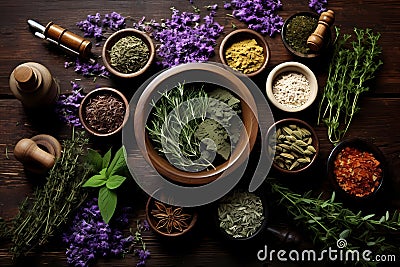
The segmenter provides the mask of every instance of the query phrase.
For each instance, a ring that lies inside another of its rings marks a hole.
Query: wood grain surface
[[[75,23],[85,19],[88,14],[118,12],[137,21],[143,17],[159,20],[170,17],[170,7],[174,6],[182,11],[193,11],[191,4],[185,0],[178,1],[152,0],[101,1],[55,0],[12,0],[14,1],[0,1],[0,216],[8,221],[12,220],[18,212],[18,206],[33,190],[40,182],[25,172],[21,163],[16,160],[13,154],[13,148],[20,139],[43,133],[52,135],[60,139],[70,136],[71,129],[59,122],[53,113],[35,114],[24,109],[20,102],[11,93],[8,83],[10,72],[20,63],[30,61],[38,62],[47,66],[60,83],[63,94],[71,92],[70,82],[79,79],[84,91],[88,92],[99,86],[107,86],[119,89],[129,98],[146,79],[159,70],[156,66],[143,77],[127,81],[99,78],[94,81],[92,77],[86,78],[74,72],[72,68],[64,69],[64,62],[70,59],[61,51],[33,36],[28,27],[26,19],[34,19],[43,24],[52,21],[78,34],[82,34]],[[383,152],[387,160],[390,172],[385,194],[379,203],[374,204],[379,208],[400,208],[400,90],[400,2],[396,0],[362,0],[349,1],[329,1],[328,7],[334,10],[336,15],[335,25],[340,26],[342,32],[351,33],[354,27],[369,28],[381,33],[379,44],[383,49],[382,59],[384,63],[377,74],[376,78],[370,85],[372,91],[361,97],[360,102],[361,110],[355,117],[347,136],[365,138],[377,145]],[[264,264],[257,260],[256,254],[271,237],[266,234],[264,242],[254,245],[233,244],[222,241],[214,226],[211,207],[205,207],[200,211],[202,216],[197,228],[191,236],[177,241],[165,240],[150,232],[145,232],[143,238],[152,254],[146,266],[297,266],[280,263]],[[326,160],[333,147],[328,141],[326,127],[316,125],[317,108],[315,104],[309,109],[294,116],[307,121],[315,128],[321,143],[321,151],[319,163],[302,183],[304,188],[323,188],[330,190],[325,173]],[[6,242],[0,242],[0,266],[67,266],[64,246],[59,240],[52,243],[44,252],[31,255],[22,262],[17,264],[13,262],[8,251],[10,245]],[[263,92],[266,79],[271,69],[281,62],[295,60],[284,47],[279,34],[273,37],[265,36],[271,51],[271,60],[264,72],[253,79]],[[222,8],[223,1],[194,0],[194,5],[200,7],[202,15],[208,14],[204,6],[219,3],[215,20],[226,28],[218,40],[217,52],[223,37],[233,30],[232,22],[240,29],[247,26],[226,14],[231,12]],[[285,19],[292,14],[301,11],[309,11],[307,0],[281,0],[283,7],[278,13]],[[126,199],[134,207],[135,213],[132,219],[133,226],[137,218],[143,219],[146,196],[132,185],[131,190],[137,195],[132,199]],[[137,259],[130,253],[123,259],[100,259],[95,266],[136,266]],[[321,91],[326,81],[327,64],[322,59],[307,63],[317,75]],[[104,150],[113,145],[120,145],[120,139],[110,139],[105,142],[91,137],[91,146]],[[272,108],[276,120],[289,115]],[[91,49],[96,55],[100,55],[103,42]],[[217,54],[210,60],[220,62]],[[272,223],[282,224],[278,219],[272,219]],[[280,248],[278,243],[273,243],[276,249]]]

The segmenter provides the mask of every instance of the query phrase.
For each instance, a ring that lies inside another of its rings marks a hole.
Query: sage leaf
[[[87,157],[88,161],[91,165],[92,166],[94,171],[96,172],[100,172],[101,171],[103,167],[102,168],[103,161],[102,156],[96,151],[92,149],[88,148],[87,153]]]
[[[107,169],[106,175],[109,177],[117,173],[123,168],[126,166],[125,155],[125,150],[123,145],[115,154],[113,159],[111,163]]]
[[[339,236],[339,238],[346,239],[349,235],[351,231],[350,229],[345,229],[347,230],[342,231]]]
[[[363,220],[367,220],[375,216],[375,214],[370,214],[365,216],[364,215]]]
[[[99,175],[95,175],[88,179],[82,186],[83,187],[98,187],[104,185],[107,181],[107,179],[104,174],[97,174]]]
[[[109,149],[105,155],[104,155],[102,163],[102,169],[107,168],[109,165],[111,158],[111,149]]]
[[[115,189],[119,187],[126,179],[127,178],[119,175],[115,175],[115,174],[111,176],[107,179],[106,186],[108,189]]]
[[[109,223],[109,222],[113,215],[115,211],[117,203],[117,195],[114,191],[107,188],[108,187],[102,186],[99,191],[98,204],[100,211],[102,217],[105,223]]]

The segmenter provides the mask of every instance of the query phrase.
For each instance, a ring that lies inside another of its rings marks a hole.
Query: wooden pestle
[[[51,136],[47,135],[38,135],[29,139],[25,138],[20,140],[16,145],[14,149],[14,154],[17,160],[18,160],[24,164],[25,168],[35,173],[43,173],[53,167],[55,163],[55,159],[61,157],[61,146],[57,139]],[[38,145],[44,147],[47,151],[41,149]]]
[[[318,25],[314,32],[308,37],[307,42],[308,47],[313,51],[319,51],[325,44],[325,40],[324,40],[330,28],[334,22],[335,19],[334,12],[335,11],[329,10],[325,12],[322,12],[319,18]]]

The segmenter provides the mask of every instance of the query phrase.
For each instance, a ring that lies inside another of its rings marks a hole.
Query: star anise
[[[151,213],[154,218],[158,219],[158,222],[156,226],[157,229],[161,229],[163,228],[170,234],[174,230],[181,232],[188,227],[187,220],[191,219],[192,215],[183,213],[183,209],[180,207],[167,206],[161,202],[155,201],[155,205],[157,209],[152,210]]]

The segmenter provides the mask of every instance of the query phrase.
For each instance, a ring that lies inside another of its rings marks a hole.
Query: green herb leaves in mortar
[[[107,224],[112,217],[115,211],[117,203],[117,195],[114,190],[120,186],[126,179],[126,177],[119,175],[125,171],[126,165],[124,151],[124,147],[121,147],[116,153],[111,162],[111,148],[102,158],[99,153],[92,149],[88,149],[88,157],[94,170],[99,173],[90,178],[84,183],[83,187],[99,187],[98,205],[103,219]]]
[[[205,89],[204,85],[196,84],[191,84],[187,85],[182,84],[165,92],[157,103],[152,103],[153,109],[149,120],[146,126],[149,136],[153,142],[155,149],[165,156],[176,167],[188,171],[199,171],[209,168],[214,168],[215,160],[208,155],[218,154],[221,161],[229,158],[231,151],[234,147],[239,139],[241,130],[237,123],[232,123],[234,118],[241,112],[240,107],[240,101],[227,90],[219,88],[209,88]]]

